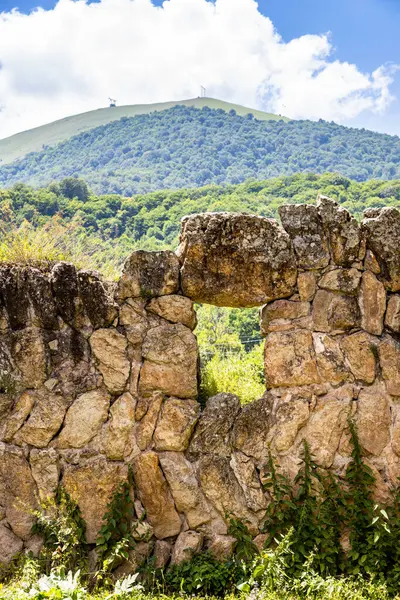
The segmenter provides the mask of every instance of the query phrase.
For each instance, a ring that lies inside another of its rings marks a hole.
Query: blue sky
[[[315,36],[315,45],[318,36],[329,34],[328,39],[331,46],[329,52],[329,63],[339,62],[344,73],[347,62],[356,65],[358,74],[364,74],[369,77],[377,68],[400,63],[400,0],[258,0],[259,13],[270,18],[276,30],[286,43],[304,36]],[[400,134],[400,71],[390,75],[393,81],[388,88],[394,99],[382,111],[370,110],[349,110],[341,116],[336,110],[332,111],[333,119],[352,125]],[[20,11],[28,14],[38,5],[47,10],[53,8],[57,3],[53,0],[0,0],[0,12],[7,12],[17,7]],[[213,90],[215,95],[221,94],[225,99],[240,100],[244,98],[251,100],[249,95],[239,93],[237,98],[230,98],[230,82],[222,79],[220,73],[213,77],[213,83],[207,83],[207,89]],[[289,90],[282,94],[280,108],[284,113],[284,107],[290,106],[287,101]],[[304,117],[317,118],[318,107],[308,114],[304,113]],[[291,111],[295,117],[303,116],[302,110],[295,107]],[[7,64],[2,55],[2,44],[0,36],[0,64]],[[341,74],[338,80],[330,79],[328,85],[339,85]],[[377,88],[372,82],[368,93],[375,93]],[[161,99],[162,93],[160,89],[155,95],[155,100]],[[153,0],[154,5],[159,6],[163,4],[163,0]],[[311,86],[310,95],[314,92],[323,88]],[[0,86],[0,108],[3,101]],[[188,5],[195,0],[184,0]],[[180,0],[168,0],[178,4]],[[327,118],[326,110],[321,116]],[[114,92],[122,97],[123,92]],[[183,95],[186,87],[181,86]],[[318,67],[311,79],[315,77]],[[260,36],[259,44],[263,41]]]

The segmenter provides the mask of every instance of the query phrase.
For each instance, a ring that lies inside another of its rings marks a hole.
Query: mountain
[[[127,117],[90,129],[54,146],[26,156],[0,168],[0,186],[5,187],[20,181],[38,186],[67,177],[83,177],[96,194],[113,193],[128,196],[160,189],[194,187],[210,184],[226,185],[240,183],[250,178],[263,179],[300,172],[322,173],[332,170],[359,182],[372,178],[391,179],[400,178],[400,139],[396,136],[381,134],[361,129],[348,128],[323,121],[258,120],[250,113],[245,116],[238,115],[235,110],[212,109],[206,106],[201,109],[190,106],[178,105],[168,109]]]
[[[54,146],[76,135],[102,125],[118,120],[123,117],[133,117],[138,115],[167,110],[176,106],[188,106],[200,109],[206,106],[212,109],[221,109],[227,112],[234,109],[238,115],[243,116],[251,113],[259,120],[290,120],[284,117],[211,98],[195,98],[188,100],[149,104],[120,106],[103,108],[67,117],[45,125],[22,132],[0,140],[0,165],[8,164],[23,157],[30,152],[38,152],[48,146]]]

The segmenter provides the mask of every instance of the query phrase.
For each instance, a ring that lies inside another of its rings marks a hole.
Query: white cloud
[[[119,104],[149,103],[198,96],[201,84],[206,87],[208,95],[297,118],[321,118],[343,122],[356,117],[364,111],[383,113],[393,99],[390,90],[395,68],[380,66],[372,73],[363,73],[354,65],[331,59],[333,51],[329,35],[306,35],[285,43],[275,30],[271,20],[261,14],[255,0],[178,0],[165,0],[162,8],[155,7],[150,0],[104,0],[88,5],[85,0],[60,0],[51,12],[39,9],[27,16],[16,11],[0,14],[0,138],[69,115],[106,105],[108,96],[117,98]]]

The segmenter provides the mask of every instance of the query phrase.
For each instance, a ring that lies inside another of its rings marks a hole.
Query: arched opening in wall
[[[263,362],[264,338],[260,335],[259,308],[231,308],[215,306],[207,304],[196,304],[196,309],[198,323],[195,332],[198,338],[200,361],[200,391],[199,396],[200,402],[204,405],[209,398],[221,392],[231,393],[238,396],[242,404],[247,404],[261,397],[265,391],[264,366]]]

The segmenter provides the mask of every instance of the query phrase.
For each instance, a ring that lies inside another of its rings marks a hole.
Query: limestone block
[[[163,401],[163,394],[159,392],[154,392],[147,402],[147,410],[137,427],[136,432],[136,440],[140,450],[145,450],[150,445]]]
[[[291,237],[296,255],[298,267],[305,269],[313,269],[322,268],[328,265],[330,259],[328,241],[322,226],[322,223],[316,206],[304,204],[281,205],[278,210],[283,227]]]
[[[146,307],[146,310],[155,314],[173,323],[181,323],[193,330],[196,326],[197,322],[196,313],[193,307],[193,303],[188,297],[177,295],[170,295],[168,296],[162,296],[157,298],[153,298]]]
[[[398,334],[400,331],[400,295],[391,295],[388,300],[386,313],[385,318],[385,326]]]
[[[382,340],[378,345],[378,351],[382,373],[388,393],[396,396],[400,396],[400,346],[394,339],[389,336]]]
[[[166,567],[170,559],[172,549],[172,545],[168,542],[164,540],[156,540],[154,548],[154,567],[157,569],[161,569]]]
[[[362,276],[362,280],[359,301],[361,313],[361,327],[368,332],[375,335],[381,335],[383,328],[383,323],[386,307],[386,292],[383,284],[376,278],[374,274],[369,271],[365,271]]]
[[[372,387],[364,388],[360,391],[357,404],[356,422],[358,435],[361,446],[371,455],[379,456],[390,440],[390,433],[391,417],[389,403],[389,398],[382,384],[377,384]]]
[[[359,326],[360,320],[360,310],[356,298],[324,290],[318,290],[315,296],[313,304],[313,310],[314,330],[322,332],[335,332],[348,330]]]
[[[12,411],[4,421],[0,429],[2,441],[9,442],[25,422],[31,411],[35,403],[35,393],[32,391],[24,391],[17,399],[14,406],[12,407]]]
[[[280,386],[295,386],[319,383],[320,379],[319,377],[311,332],[303,330],[297,330],[295,331],[270,333],[266,339],[265,346],[265,375],[267,388],[272,388]]]
[[[329,241],[329,245],[333,262],[338,265],[343,266],[350,266],[353,262],[363,259],[363,252],[362,233],[357,221],[346,209],[330,198],[320,195],[317,200],[317,205],[318,211]]]
[[[197,394],[197,372],[198,352],[197,341],[190,329],[181,324],[172,324],[170,325],[161,325],[153,328],[148,331],[144,340],[142,350],[144,361],[140,376],[139,389],[142,394],[157,390],[161,391],[167,395],[182,398],[195,398]]]
[[[230,558],[232,555],[237,542],[236,538],[226,535],[214,535],[211,539],[210,543],[208,547],[208,551],[219,561],[223,562]]]
[[[234,448],[241,451],[246,455],[254,458],[258,461],[264,461],[267,455],[267,443],[270,425],[270,416],[273,405],[273,397],[267,391],[262,398],[252,402],[242,407],[234,422],[232,433],[232,444]]]
[[[268,331],[274,330],[273,325],[275,323],[283,324],[287,323],[292,325],[292,328],[296,328],[297,322],[303,317],[307,317],[310,313],[310,302],[297,302],[286,300],[278,300],[262,307],[260,313],[261,331],[262,335],[267,335]]]
[[[149,298],[171,294],[175,294],[179,288],[179,260],[173,252],[169,251],[150,252],[138,250],[134,252],[129,256],[124,265],[122,274],[118,284],[118,297],[120,301],[130,297]]]
[[[119,320],[120,325],[124,326],[127,338],[130,343],[134,345],[141,344],[149,327],[149,321],[147,317],[148,316],[144,307],[146,302],[145,300],[141,299],[128,298],[122,305],[120,309]]]
[[[109,288],[103,281],[99,273],[94,271],[83,270],[78,272],[78,278],[79,292],[82,299],[84,310],[94,328],[102,328],[110,326],[118,314],[118,306],[115,302]]]
[[[200,551],[203,543],[203,534],[188,530],[180,533],[176,541],[172,552],[171,561],[171,565],[179,564],[182,562],[190,560],[194,555]]]
[[[384,282],[385,286],[388,290],[393,292],[400,291],[400,213],[395,207],[386,207],[379,209],[368,209],[364,214],[364,218],[361,225],[366,234],[367,246],[373,253],[381,269],[380,279]]]
[[[118,398],[111,407],[110,412],[110,418],[105,436],[105,452],[108,459],[115,460],[123,460],[128,442],[132,432],[135,415],[136,399],[128,392]]]
[[[4,444],[0,444],[0,506],[5,507],[5,516],[13,531],[18,537],[24,540],[29,539],[34,521],[33,511],[38,508],[36,496],[36,486],[30,470],[28,461],[25,457],[23,450],[14,446],[8,446]]]
[[[318,286],[323,289],[330,291],[334,291],[341,292],[347,295],[357,295],[361,279],[361,272],[354,268],[349,269],[336,269],[326,272],[318,282]]]
[[[125,388],[130,372],[130,365],[126,354],[127,346],[127,341],[125,337],[113,329],[98,329],[92,335],[90,339],[90,344],[93,352],[99,363],[99,369],[104,378],[104,382],[109,391],[114,394],[123,392]]]
[[[209,522],[213,516],[202,491],[201,490],[197,479],[194,465],[187,460],[181,452],[164,452],[159,454],[159,458],[162,469],[170,488],[176,507],[179,512],[184,513],[187,521],[190,528],[196,529],[203,524]]]
[[[88,543],[95,543],[99,531],[102,525],[102,518],[106,511],[107,505],[111,499],[114,492],[120,483],[126,481],[128,473],[127,465],[120,463],[106,461],[102,456],[77,465],[67,465],[63,474],[62,484],[81,510],[82,516],[86,523],[86,539]]]
[[[14,441],[19,444],[24,443],[40,448],[46,447],[52,439],[58,432],[62,425],[67,408],[66,402],[60,394],[56,394],[49,392],[45,387],[32,393],[34,398],[35,403],[33,408],[30,412],[28,419],[14,437]]]
[[[289,236],[279,224],[274,220],[252,215],[224,213],[204,213],[185,217],[182,221],[182,230],[178,252],[181,262],[181,282],[184,295],[196,302],[203,302],[221,306],[245,307],[258,306],[271,300],[288,296],[293,293],[296,282],[297,273],[294,253]]]
[[[88,392],[78,397],[67,411],[63,428],[58,438],[58,448],[81,448],[94,438],[100,431],[103,424],[107,421],[110,402],[110,396],[105,390],[100,389]]]
[[[7,566],[11,563],[13,559],[17,557],[22,550],[23,546],[23,541],[17,537],[7,525],[5,521],[0,521],[0,565]]]
[[[191,441],[189,448],[189,453],[193,456],[197,456],[204,453],[221,456],[230,456],[232,444],[231,435],[232,428],[240,409],[240,402],[237,396],[226,393],[220,393],[208,400],[205,408],[201,414]]]
[[[265,510],[267,503],[261,487],[260,479],[253,462],[252,459],[240,452],[234,452],[231,458],[230,465],[243,491],[247,506],[254,512]]]
[[[336,384],[341,383],[349,379],[350,375],[348,370],[345,364],[345,360],[338,341],[334,338],[324,333],[314,333],[313,338],[318,370],[321,380]]]
[[[31,450],[29,458],[33,479],[35,480],[39,494],[39,498],[41,502],[54,498],[58,485],[60,469],[57,451],[52,448],[39,450],[35,449]]]
[[[288,451],[294,443],[297,435],[301,428],[305,426],[309,418],[310,413],[309,402],[304,398],[300,394],[295,388],[293,391],[285,394],[278,402],[275,408],[272,420],[273,424],[270,431],[270,436],[272,440],[275,451],[279,453]]]
[[[167,484],[161,471],[157,454],[150,451],[140,455],[132,462],[133,470],[136,486],[141,500],[145,508],[148,519],[154,530],[154,534],[158,539],[162,539],[177,535],[180,531],[181,527],[181,521],[175,507]]]
[[[20,382],[20,386],[26,388],[37,388],[41,386],[47,378],[46,350],[41,329],[35,328],[26,328],[13,333],[12,340],[12,354],[13,360],[19,372]]]
[[[194,400],[183,400],[176,398],[167,398],[162,406],[160,416],[154,434],[155,449],[161,451],[183,451],[187,449],[191,436],[200,414],[200,404]]]
[[[374,338],[364,332],[359,332],[351,335],[343,337],[341,341],[341,346],[347,362],[351,371],[356,379],[371,383],[375,380],[376,372],[376,362],[374,348]]]
[[[304,302],[311,302],[315,294],[316,288],[316,279],[315,274],[311,271],[307,271],[298,274],[297,284],[300,300]]]
[[[333,462],[334,457],[339,445],[340,439],[347,422],[348,417],[350,413],[352,398],[352,385],[344,385],[325,396],[319,397],[313,410],[306,426],[302,431],[302,437],[308,441],[311,453],[313,454],[317,463],[323,468],[330,468]]]

